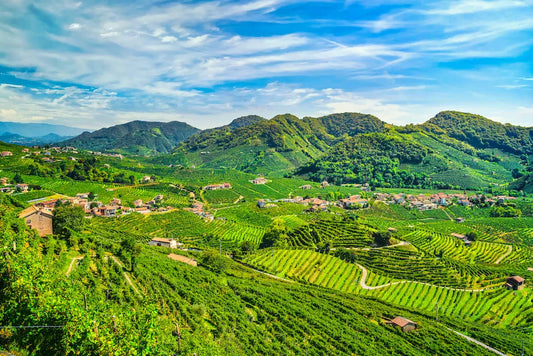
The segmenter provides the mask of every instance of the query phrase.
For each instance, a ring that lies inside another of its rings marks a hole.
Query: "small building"
[[[29,185],[25,183],[20,183],[15,186],[15,189],[20,189],[20,191],[25,192],[27,192],[29,189]]]
[[[388,322],[387,323],[387,324],[392,325],[396,327],[400,327],[403,332],[408,332],[414,330],[418,327],[418,324],[408,319],[403,317],[397,316],[392,320]]]
[[[466,220],[462,217],[458,217],[454,220],[459,223],[464,223],[465,221]]]
[[[454,237],[458,239],[465,240],[467,239],[467,236],[462,234],[454,233],[449,234],[453,237]]]
[[[11,156],[13,155],[11,151],[2,151],[1,153],[0,151],[0,156],[4,157]]]
[[[266,203],[264,199],[261,199],[257,201],[257,207],[260,208],[264,208],[266,207]]]
[[[89,198],[89,194],[91,193],[77,193],[76,196],[76,198],[84,199],[88,199]]]
[[[163,238],[153,238],[149,243],[149,245],[156,246],[165,247],[174,249],[178,247],[178,244],[176,240],[175,239]]]
[[[34,229],[38,231],[39,236],[44,236],[53,234],[53,227],[52,223],[53,219],[53,215],[50,210],[38,208],[33,206],[24,210],[19,214],[19,218],[23,218],[26,224],[30,229]]]
[[[139,200],[135,200],[133,203],[135,207],[135,208],[139,208],[143,206],[143,202],[142,199],[137,199]]]
[[[29,153],[30,152],[29,148],[25,148],[21,151],[24,153]]]
[[[148,183],[152,181],[152,178],[149,176],[144,176],[143,178],[142,176],[141,183]]]
[[[515,290],[519,290],[523,289],[525,284],[525,280],[523,277],[519,276],[514,276],[507,278],[507,282],[505,286],[509,289]]]
[[[121,205],[121,200],[117,198],[113,198],[110,202],[111,207],[112,206],[115,206],[116,207]]]
[[[116,207],[112,206],[104,206],[99,208],[98,207],[98,211],[99,215],[106,217],[115,217],[116,215]]]
[[[0,178],[0,184],[4,186],[8,185],[9,183],[9,179],[7,177],[4,177]]]
[[[309,190],[313,187],[311,185],[307,184],[306,185],[302,185],[300,188],[300,189],[305,190]]]
[[[397,232],[397,229],[393,227],[389,227],[387,230],[388,232],[395,233]]]
[[[265,184],[267,183],[267,179],[263,177],[258,177],[252,180],[250,180],[251,183],[257,185]]]
[[[323,181],[321,184],[321,188],[324,188],[329,186],[329,183],[327,181]]]

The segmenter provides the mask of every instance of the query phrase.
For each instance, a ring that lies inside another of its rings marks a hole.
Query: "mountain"
[[[257,122],[265,120],[265,119],[259,116],[255,115],[250,115],[242,117],[233,120],[228,126],[229,128],[234,129],[242,127],[244,127],[257,123]]]
[[[28,123],[6,122],[0,122],[0,135],[8,133],[14,134],[26,137],[41,137],[49,134],[53,134],[61,136],[72,137],[80,134],[85,130],[78,128],[66,126],[42,123]]]
[[[232,124],[215,129],[207,130],[197,135],[191,137],[180,145],[175,152],[176,159],[191,165],[213,168],[232,168],[254,173],[265,172],[280,174],[286,173],[323,154],[334,144],[343,139],[343,136],[371,132],[384,132],[385,124],[374,116],[356,113],[344,113],[315,118],[307,117],[300,119],[290,114],[279,115],[269,120],[251,116],[235,120]]]
[[[27,137],[16,134],[11,133],[7,132],[9,133],[4,133],[0,135],[0,141],[6,142],[19,145],[27,146],[42,145],[49,144],[66,140],[71,138],[73,136],[60,136],[56,134],[52,133],[39,137]]]
[[[105,128],[92,132],[85,132],[78,136],[60,143],[60,145],[72,146],[77,148],[96,151],[110,151],[134,154],[148,155],[160,153],[166,153],[170,151],[182,141],[201,131],[185,123],[176,121],[170,122],[157,122],[133,121],[128,123]]]
[[[506,152],[517,154],[533,154],[533,128],[529,128],[496,122],[479,115],[454,111],[445,111],[439,113],[433,118],[421,125],[424,129],[439,134],[445,134],[449,136],[465,142],[476,148],[496,148]]]

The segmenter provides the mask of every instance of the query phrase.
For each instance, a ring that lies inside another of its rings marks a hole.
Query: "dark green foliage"
[[[490,209],[490,216],[495,217],[520,217],[522,214],[521,210],[513,207],[511,206],[495,206]]]
[[[16,185],[17,184],[23,183],[23,180],[19,173],[16,173],[13,179],[13,181]]]
[[[401,163],[418,164],[432,151],[422,145],[407,137],[398,135],[377,133],[360,135],[346,139],[336,145],[323,156],[308,164],[298,169],[296,173],[302,175],[308,175],[312,180],[319,181],[327,180],[336,184],[349,183],[368,183],[372,186],[389,187],[410,187],[447,186],[436,182],[431,182],[426,174],[404,171],[399,168]]]
[[[118,125],[98,130],[92,133],[86,132],[72,139],[59,143],[60,145],[73,146],[82,149],[97,151],[115,151],[136,154],[145,154],[166,153],[172,150],[177,144],[200,131],[200,130],[193,127],[185,123],[175,121],[166,123],[158,122],[133,121],[126,124]]]
[[[260,248],[275,247],[282,247],[287,245],[288,238],[288,234],[289,230],[284,221],[280,219],[275,219],[272,224],[270,228],[266,231],[260,244]]]
[[[495,122],[481,116],[472,114],[453,111],[446,111],[440,113],[421,126],[426,129],[436,133],[444,133],[459,140],[464,141],[477,148],[499,148],[507,152],[518,154],[529,154],[533,153],[533,129]]]
[[[224,256],[219,254],[219,252],[213,249],[210,249],[203,252],[201,258],[201,265],[212,271],[216,273],[220,273],[224,272],[228,269],[230,264],[230,260]]]
[[[63,238],[70,238],[74,233],[79,232],[83,229],[84,224],[85,220],[85,213],[83,209],[78,206],[61,205],[57,206],[53,213],[53,233]]]
[[[380,232],[375,232],[371,235],[374,237],[374,242],[377,247],[381,247],[390,245],[391,233],[387,231],[378,231]]]

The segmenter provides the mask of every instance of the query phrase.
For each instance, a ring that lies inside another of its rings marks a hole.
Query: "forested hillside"
[[[211,167],[223,167],[239,169],[248,172],[275,171],[286,173],[306,162],[323,154],[330,146],[343,139],[343,135],[351,135],[370,132],[381,132],[385,130],[383,122],[373,116],[354,113],[345,113],[316,118],[308,118],[300,119],[290,114],[279,115],[269,120],[258,120],[254,123],[245,126],[239,125],[229,125],[218,129],[208,130],[192,137],[177,148],[176,155],[185,161],[196,166]]]
[[[421,126],[425,129],[438,134],[444,134],[468,143],[476,148],[498,148],[504,151],[516,154],[533,154],[533,128],[529,128],[500,123],[488,119],[482,116],[454,111],[446,111],[439,113]]]
[[[58,145],[67,146],[73,146],[80,149],[96,151],[109,151],[123,153],[146,155],[151,155],[159,153],[166,153],[170,151],[180,143],[200,130],[185,123],[176,121],[167,123],[157,122],[133,121],[128,123],[101,129],[91,133],[86,132],[69,140],[58,143]]]

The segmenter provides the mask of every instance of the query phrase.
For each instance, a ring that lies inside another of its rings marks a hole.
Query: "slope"
[[[187,164],[209,168],[231,168],[253,173],[265,171],[279,175],[286,173],[308,161],[318,157],[335,143],[343,139],[343,136],[369,132],[381,132],[385,130],[385,124],[373,116],[355,113],[345,113],[316,118],[308,117],[301,119],[289,114],[279,115],[269,120],[260,120],[245,126],[237,127],[229,125],[218,129],[209,130],[191,138],[178,147],[175,153],[176,159],[180,159]]]
[[[182,122],[175,121],[166,123],[159,122],[133,121],[128,123],[101,129],[91,133],[87,132],[71,139],[58,143],[58,145],[73,146],[77,148],[98,151],[110,151],[134,154],[148,155],[152,154],[169,152],[179,143],[191,136],[200,131],[200,130]]]

